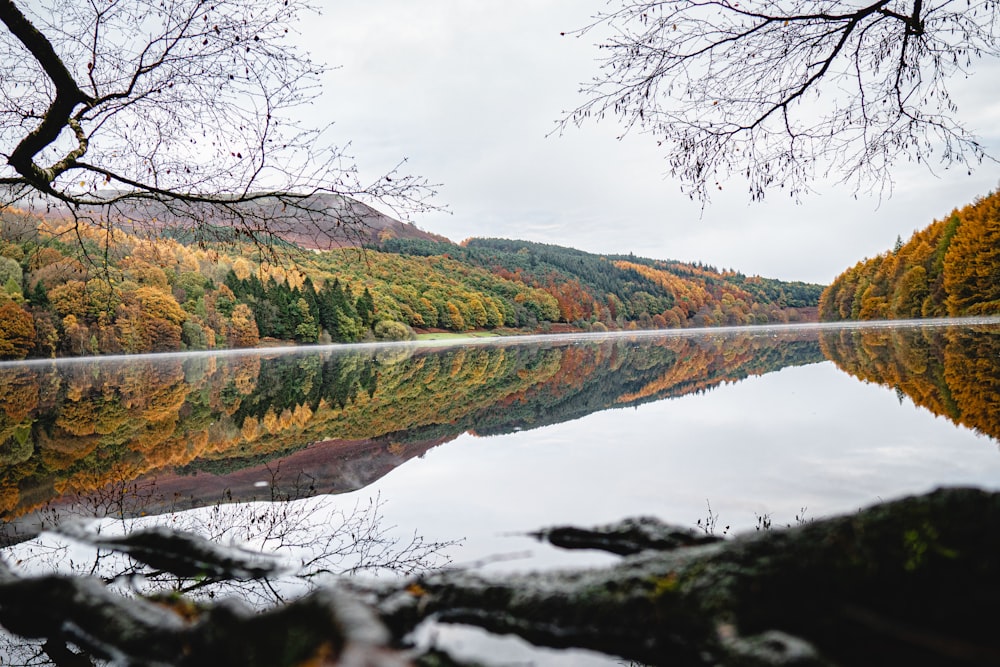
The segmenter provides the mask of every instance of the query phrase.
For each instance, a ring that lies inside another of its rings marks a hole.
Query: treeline
[[[553,322],[589,330],[752,324],[811,319],[821,286],[762,279],[704,266],[630,257],[607,257],[556,246],[494,239],[475,239],[461,246],[444,242],[386,239],[381,247],[314,252],[288,247],[190,246],[171,238],[141,239],[122,232],[7,209],[0,213],[0,359],[117,354],[257,346],[267,341],[322,343],[413,338],[413,329],[437,329],[457,332],[488,329],[546,330]]]
[[[411,327],[439,328],[454,331],[508,327],[533,328],[558,319],[557,301],[547,292],[442,257],[422,259],[355,249],[317,253],[284,247],[278,260],[256,248],[187,246],[173,239],[140,239],[118,231],[114,233],[7,209],[0,216],[0,359],[174,351],[256,346],[267,340],[319,343],[406,339],[414,336]]]
[[[559,308],[558,321],[573,324],[582,328],[655,328],[752,324],[792,321],[811,318],[823,286],[798,282],[792,283],[744,275],[733,271],[720,271],[708,266],[625,256],[604,256],[564,247],[516,240],[473,238],[459,246],[450,243],[408,239],[389,239],[382,244],[381,250],[409,256],[446,257],[489,270],[494,274],[544,290],[554,297]]]
[[[883,319],[969,316],[1000,313],[1000,193],[993,193],[916,232],[905,244],[900,239],[892,250],[871,259],[864,260],[837,277],[820,298],[820,318],[829,321],[853,319]]]

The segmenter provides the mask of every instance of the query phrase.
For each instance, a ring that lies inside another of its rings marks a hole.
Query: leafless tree
[[[665,150],[670,173],[690,196],[704,201],[731,176],[745,177],[753,200],[781,188],[796,198],[809,190],[815,177],[836,175],[858,191],[892,191],[888,168],[899,159],[972,169],[988,156],[979,139],[958,120],[948,83],[966,75],[978,58],[998,55],[997,27],[1000,4],[993,0],[878,0],[874,2],[839,2],[831,0],[611,0],[609,9],[576,34],[608,29],[610,36],[599,45],[604,54],[599,75],[582,89],[586,101],[562,120],[563,126],[595,117],[617,116],[628,130],[650,133]]]
[[[372,211],[355,203],[354,198],[387,205],[403,215],[423,208],[432,192],[424,181],[394,171],[366,184],[343,147],[328,144],[329,127],[310,128],[295,115],[317,98],[323,68],[293,43],[296,22],[316,9],[309,0],[81,0],[0,0],[0,187],[0,209],[13,203],[58,206],[79,220],[131,229],[154,219],[154,231],[168,224],[195,230],[201,240],[212,230],[223,230],[231,237],[267,242],[288,230],[332,236],[353,224],[363,224]]]

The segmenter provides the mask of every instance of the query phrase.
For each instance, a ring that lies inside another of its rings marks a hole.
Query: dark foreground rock
[[[462,571],[444,571],[364,594],[365,605],[339,591],[323,590],[263,614],[250,614],[225,603],[200,607],[197,614],[179,617],[176,603],[166,607],[112,593],[95,580],[63,577],[23,578],[9,570],[0,581],[0,621],[10,632],[46,639],[55,663],[69,642],[96,656],[116,659],[122,664],[187,664],[295,665],[314,658],[335,664],[399,664],[406,655],[391,651],[411,629],[428,619],[477,625],[496,633],[514,633],[543,646],[590,648],[647,664],[710,665],[1000,664],[1000,495],[972,489],[949,489],[874,506],[856,514],[823,520],[782,531],[761,532],[722,541],[704,541],[691,532],[644,519],[597,529],[562,528],[543,530],[538,535],[564,544],[631,554],[607,569],[488,576]],[[103,614],[115,623],[90,623]]]

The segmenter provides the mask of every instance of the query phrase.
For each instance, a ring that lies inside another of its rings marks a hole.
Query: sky
[[[556,133],[556,120],[583,101],[578,88],[598,72],[596,38],[559,35],[584,25],[605,4],[600,0],[507,0],[498,3],[451,0],[335,0],[301,27],[300,40],[316,59],[332,67],[322,78],[322,94],[308,112],[323,121],[333,121],[337,141],[349,141],[363,176],[374,178],[407,158],[406,170],[440,186],[434,202],[447,210],[416,215],[410,220],[421,228],[459,242],[470,237],[503,237],[563,245],[597,253],[633,253],[646,257],[696,262],[779,279],[826,283],[860,260],[888,250],[896,241],[999,187],[1000,164],[986,163],[969,177],[964,169],[931,171],[902,161],[893,171],[894,191],[889,198],[859,194],[834,182],[816,182],[816,193],[797,203],[775,192],[762,202],[752,202],[740,183],[726,183],[704,209],[681,193],[652,137],[633,134],[619,140],[622,129],[613,118]],[[1000,67],[995,66],[955,85],[962,118],[979,133],[988,147],[1000,148],[1000,100],[994,95]]]

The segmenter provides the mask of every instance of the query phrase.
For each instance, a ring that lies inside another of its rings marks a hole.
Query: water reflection
[[[0,450],[6,517],[72,502],[88,516],[160,516],[116,523],[121,529],[183,517],[191,531],[273,550],[269,535],[298,546],[320,537],[318,555],[341,555],[341,545],[326,539],[350,534],[344,548],[351,549],[358,532],[335,513],[380,492],[390,500],[387,524],[419,529],[436,548],[457,537],[469,538],[461,549],[442,554],[463,564],[501,563],[495,556],[535,551],[524,567],[567,565],[566,556],[541,553],[522,531],[562,523],[594,524],[647,513],[692,526],[710,504],[734,530],[752,529],[757,512],[774,512],[777,526],[790,521],[801,506],[813,517],[945,484],[996,485],[1000,463],[993,445],[911,406],[906,400],[997,440],[1000,409],[1000,323],[925,327],[808,328],[504,341],[498,345],[437,348],[411,346],[94,361],[0,367]],[[63,549],[31,566],[55,569],[74,562]],[[297,551],[298,561],[322,564],[324,572],[349,569]],[[760,378],[675,402],[662,399],[691,395],[766,373]],[[39,546],[32,541],[11,549],[18,559]],[[259,508],[289,521],[261,524]],[[208,508],[170,516],[165,511],[209,504]],[[403,462],[426,453],[426,458],[386,475]],[[324,493],[361,489],[365,490],[332,499]],[[253,497],[282,503],[245,503]],[[266,533],[239,532],[264,525]]]
[[[823,354],[842,370],[861,380],[894,388],[902,401],[904,395],[916,404],[952,421],[995,439],[1000,439],[1000,333],[995,325],[984,324],[969,326],[838,329],[823,332],[820,339]]]
[[[62,498],[67,502],[156,476],[160,495],[145,505],[152,512],[218,501],[221,486],[237,499],[259,496],[280,467],[284,481],[308,479],[313,492],[340,492],[363,487],[408,459],[468,431],[483,434],[509,433],[574,419],[599,410],[635,405],[710,389],[718,384],[823,359],[815,330],[799,329],[780,332],[754,331],[651,337],[580,337],[498,345],[433,348],[413,346],[300,350],[289,353],[95,360],[0,367],[0,386],[7,388],[0,399],[0,511],[9,520]]]
[[[918,405],[993,438],[1000,438],[1000,339],[995,322],[968,326],[750,329],[669,335],[553,337],[488,345],[438,347],[400,346],[309,349],[262,353],[105,359],[0,366],[0,513],[8,521],[54,503],[76,503],[88,498],[96,513],[158,513],[217,502],[223,489],[229,499],[267,498],[275,481],[314,493],[340,493],[362,488],[408,460],[467,432],[482,435],[504,434],[574,420],[597,411],[630,406],[696,393],[751,376],[828,359],[858,379],[892,387]],[[142,506],[102,501],[128,485],[144,489],[155,477],[158,494],[146,494]]]

